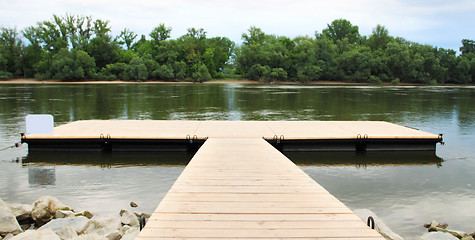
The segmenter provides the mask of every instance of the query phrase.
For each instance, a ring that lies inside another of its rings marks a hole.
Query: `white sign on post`
[[[37,134],[53,134],[54,130],[54,120],[52,115],[46,114],[34,114],[30,115],[26,115],[26,135]]]

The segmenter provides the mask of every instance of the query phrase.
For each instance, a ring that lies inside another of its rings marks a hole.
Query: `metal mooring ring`
[[[367,220],[367,224],[369,228],[370,226],[372,230],[373,229],[375,228],[375,224],[374,219],[372,216],[369,216]]]

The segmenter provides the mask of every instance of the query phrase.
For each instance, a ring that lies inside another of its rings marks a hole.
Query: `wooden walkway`
[[[261,138],[210,138],[201,147],[156,209],[137,239],[239,239],[290,239],[294,238],[305,239],[383,239],[380,234],[369,228],[349,209],[308,176],[287,158]]]
[[[192,139],[206,140],[159,205],[137,239],[251,239],[383,239],[380,234],[369,228],[348,208],[307,175],[263,138],[279,141],[285,137],[304,146],[310,141],[317,143],[342,143],[342,147],[329,146],[326,150],[357,150],[368,147],[377,150],[385,150],[381,145],[370,145],[370,141],[386,144],[397,143],[390,150],[424,149],[435,150],[435,144],[441,140],[440,136],[385,122],[289,121],[188,121],[91,120],[74,122],[54,128],[54,134],[27,134],[22,137],[22,141],[27,142],[30,149],[73,149],[82,144],[85,149],[105,150],[120,149],[121,141],[140,149],[136,144],[137,139],[141,143],[152,142],[149,147],[155,147],[156,142],[181,139],[186,142]],[[318,146],[316,150],[324,149]]]
[[[59,139],[82,138],[99,138],[100,134],[109,135],[113,138],[168,139],[183,139],[188,135],[203,138],[207,137],[214,138],[244,138],[263,137],[271,139],[275,136],[285,136],[285,139],[356,139],[358,135],[367,135],[369,139],[373,138],[386,139],[396,139],[400,138],[413,139],[438,139],[437,135],[382,121],[217,121],[143,120],[86,120],[78,121],[55,127],[53,135],[37,134],[26,134],[27,139]]]

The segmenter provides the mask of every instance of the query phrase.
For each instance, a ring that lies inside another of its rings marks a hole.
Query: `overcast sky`
[[[153,28],[161,23],[172,28],[172,38],[176,38],[186,33],[187,28],[204,28],[208,37],[221,36],[227,37],[239,44],[242,42],[241,35],[251,26],[259,27],[267,34],[284,35],[292,38],[301,35],[313,36],[316,30],[320,32],[335,19],[343,18],[358,26],[361,35],[370,35],[373,28],[378,24],[388,27],[390,35],[402,37],[408,40],[440,47],[458,50],[461,45],[460,41],[465,38],[475,39],[475,0],[318,0],[172,0],[8,0],[0,0],[0,26],[22,28],[36,24],[37,21],[50,20],[53,14],[61,15],[72,14],[90,16],[94,19],[109,20],[114,36],[126,27],[138,34],[148,35]]]

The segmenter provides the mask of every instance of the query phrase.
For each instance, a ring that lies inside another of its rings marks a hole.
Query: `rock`
[[[125,234],[127,231],[128,230],[131,228],[129,225],[123,225],[121,229],[120,230],[121,235],[125,235]]]
[[[93,233],[89,234],[79,235],[79,236],[68,239],[69,240],[109,240],[106,237],[95,233]]]
[[[32,226],[32,224],[22,224],[20,225],[23,231],[25,231],[31,228]]]
[[[54,217],[57,210],[69,210],[73,211],[74,210],[70,207],[65,205],[55,198],[50,196],[45,196],[35,201],[33,208],[32,214],[31,214],[34,221],[40,226],[50,221]]]
[[[120,228],[122,227],[120,218],[100,218],[98,219],[91,219],[85,227],[84,234],[93,234],[93,233],[105,236],[111,233],[115,232],[119,232]]]
[[[455,237],[448,233],[440,232],[428,232],[421,236],[420,240],[457,240],[459,239]]]
[[[448,224],[444,223],[445,224],[439,224],[438,228],[439,227],[445,229],[448,227]]]
[[[374,220],[375,227],[374,229],[387,239],[396,240],[403,240],[403,238],[397,234],[393,232],[390,228],[386,226],[382,220],[377,217],[375,213],[368,209],[358,209],[353,212],[360,218],[365,222],[366,222],[369,216],[372,216]]]
[[[466,237],[470,236],[466,233],[461,231],[453,230],[443,229],[446,230],[441,232],[447,232],[451,234],[459,239],[461,239],[465,237]]]
[[[123,212],[121,216],[121,223],[125,225],[135,226],[139,226],[140,224],[139,220],[135,214],[127,210]]]
[[[429,232],[436,231],[437,231],[437,229],[440,224],[438,222],[434,221],[432,221],[429,225],[428,230]]]
[[[121,233],[118,231],[116,232],[112,232],[107,235],[106,236],[107,239],[110,240],[120,240],[122,237]]]
[[[58,235],[51,230],[52,229],[47,229],[45,230],[36,230],[38,231],[33,230],[29,230],[20,234],[19,234],[9,240],[61,240]]]
[[[1,200],[0,201],[0,234],[4,236],[8,234],[9,233],[11,233],[15,235],[20,233],[23,232],[16,218],[13,214],[10,208],[6,203]]]
[[[63,240],[64,240],[76,237],[78,236],[77,232],[73,227],[69,225],[66,225],[62,227],[61,230],[57,231],[56,234]]]
[[[122,240],[133,240],[137,237],[140,232],[139,228],[137,227],[132,227],[128,229],[124,234],[121,239]]]
[[[84,231],[86,227],[91,220],[83,216],[78,216],[80,217],[62,218],[54,219],[49,222],[41,227],[40,226],[39,230],[47,229],[51,229],[56,233],[60,232],[63,228],[63,227],[68,225],[72,227],[76,233],[80,233]]]
[[[15,236],[11,233],[7,234],[4,238],[4,240],[7,240],[12,238]]]
[[[147,219],[151,217],[151,214],[145,213],[134,212],[134,213],[137,217],[138,218],[140,219],[141,216],[145,216],[143,217]]]
[[[474,238],[475,238],[475,232],[471,233],[468,235]]]
[[[134,208],[138,207],[138,205],[134,202],[130,202],[130,206]]]
[[[10,207],[11,211],[18,221],[21,221],[30,218],[31,216],[32,209],[33,209],[31,205],[27,204],[11,204]]]
[[[84,216],[88,218],[89,219],[91,219],[94,215],[90,212],[86,210],[85,211],[78,213],[75,214],[75,216]]]
[[[466,236],[461,238],[460,240],[475,240],[472,236],[468,235]]]
[[[77,214],[72,211],[68,210],[57,210],[55,214],[55,218],[62,218],[75,217],[76,215]]]

